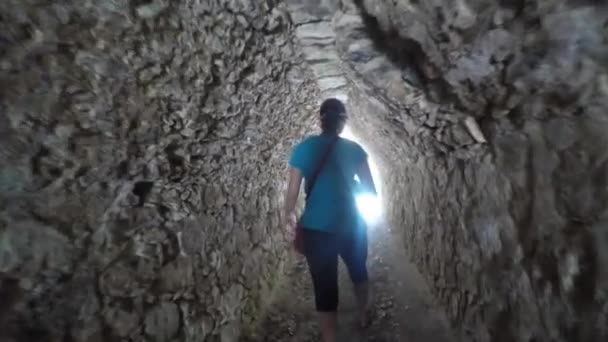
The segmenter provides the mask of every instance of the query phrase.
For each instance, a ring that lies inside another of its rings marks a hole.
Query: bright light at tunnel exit
[[[372,194],[356,194],[355,197],[357,207],[361,215],[368,224],[369,227],[373,227],[381,221],[383,214],[381,199],[381,193],[378,169],[372,157],[367,150],[362,142],[354,136],[348,127],[345,127],[341,135],[341,137],[357,142],[368,152],[368,161],[370,169],[378,195],[376,196]],[[357,175],[354,180],[359,181]]]

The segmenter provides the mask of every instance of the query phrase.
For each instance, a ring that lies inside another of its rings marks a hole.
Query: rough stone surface
[[[93,1],[7,0],[0,2],[0,316],[1,340],[148,341],[234,341],[242,330],[248,328],[270,294],[285,257],[278,221],[286,155],[293,140],[309,130],[318,88],[325,94],[348,95],[353,131],[367,143],[382,172],[388,212],[394,226],[402,227],[406,249],[465,341],[607,341],[608,335],[608,10],[602,1],[378,0],[255,1],[251,0],[133,0]]]
[[[8,0],[0,2],[0,324],[1,341],[232,341],[254,321],[286,259],[283,229],[279,228],[279,216],[284,185],[284,161],[292,143],[310,128],[317,87],[303,64],[285,6],[272,1],[165,1],[70,1]]]
[[[348,92],[347,80],[341,66],[341,60],[335,47],[336,36],[332,23],[338,4],[335,0],[286,0],[290,14],[296,28],[295,33],[304,55],[307,65],[312,71],[317,84],[323,97],[336,97],[346,101]]]
[[[431,286],[436,297],[466,341],[602,341],[608,339],[608,259],[605,251],[608,246],[608,93],[608,54],[607,8],[598,2],[582,1],[375,1],[343,1],[334,19],[337,46],[349,81],[353,131],[365,140],[382,165],[388,208],[393,224],[403,226],[405,247]]]

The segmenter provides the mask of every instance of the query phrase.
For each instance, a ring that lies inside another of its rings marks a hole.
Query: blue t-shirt
[[[305,228],[328,232],[334,232],[341,229],[354,229],[365,223],[357,210],[355,200],[355,193],[359,183],[354,178],[360,166],[367,160],[367,154],[358,143],[339,137],[317,178],[311,193],[307,197],[305,209],[300,222]],[[305,189],[308,189],[308,182],[331,142],[335,137],[327,135],[318,135],[309,137],[295,147],[289,163],[291,167],[300,170],[305,180]]]

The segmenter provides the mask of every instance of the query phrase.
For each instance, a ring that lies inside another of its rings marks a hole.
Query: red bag
[[[318,164],[311,178],[307,183],[306,196],[307,201],[312,191],[317,178],[333,149],[336,143],[339,139],[339,136],[336,136],[330,143],[327,148],[324,154]],[[304,249],[305,244],[304,239],[304,227],[301,225],[299,220],[297,221],[295,235],[293,243],[294,244],[294,248],[299,254],[304,254]]]

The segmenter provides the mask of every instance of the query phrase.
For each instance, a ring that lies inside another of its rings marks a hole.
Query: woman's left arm
[[[295,226],[296,217],[295,212],[295,208],[300,190],[302,179],[302,173],[298,169],[290,167],[289,172],[289,183],[286,195],[285,202],[285,217],[288,221],[286,222],[293,227]]]

